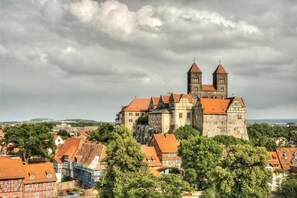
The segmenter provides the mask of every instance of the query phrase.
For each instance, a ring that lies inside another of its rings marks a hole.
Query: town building
[[[106,149],[104,145],[96,143],[89,142],[85,143],[84,143],[75,156],[74,161],[74,178],[79,181],[80,181],[81,185],[92,188],[95,187],[99,179],[103,172],[106,168],[106,163],[102,161],[106,156]]]
[[[57,152],[55,156],[54,162],[54,166],[56,171],[57,178],[59,182],[61,181],[62,177],[74,178],[73,167],[73,162],[76,154],[81,147],[84,142],[82,139],[78,138],[68,138],[63,145]]]
[[[272,191],[277,191],[280,186],[280,185],[282,181],[287,175],[283,170],[279,159],[277,153],[277,152],[273,151],[275,152],[268,152],[269,159],[268,160],[268,164],[266,168],[270,170],[271,170],[272,174],[272,179],[269,185]]]
[[[19,157],[0,156],[0,197],[12,198],[17,197],[22,198],[23,196],[23,186],[25,175],[25,174],[22,161]]]
[[[147,165],[151,168],[159,169],[158,168],[162,167],[162,165],[159,159],[159,157],[158,157],[154,146],[152,146],[142,145],[141,147],[141,151],[145,156],[145,161],[149,164]]]
[[[53,167],[52,163],[47,162],[45,163],[29,164],[25,164],[24,167],[25,176],[24,183],[24,197],[27,198],[43,198],[56,197],[56,180],[55,171]]]
[[[166,134],[168,133],[162,134],[154,134],[149,144],[149,146],[153,146],[155,149],[158,157],[163,166],[163,167],[172,168],[180,168],[181,166],[181,159],[178,155],[178,150],[177,141],[174,134]]]
[[[128,105],[123,107],[121,111],[117,114],[116,123],[124,125],[133,131],[139,142],[149,139],[147,134],[158,133],[174,133],[175,130],[184,125],[191,125],[201,131],[204,136],[228,135],[244,139],[248,139],[246,124],[246,107],[242,97],[228,97],[228,73],[220,63],[213,73],[213,84],[202,84],[202,72],[196,63],[194,62],[187,73],[187,94],[179,94],[173,93],[164,96],[147,98],[136,98]],[[137,122],[138,118],[142,115],[148,116],[148,128],[139,128]]]

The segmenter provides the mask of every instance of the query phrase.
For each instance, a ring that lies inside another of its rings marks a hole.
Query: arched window
[[[220,84],[225,84],[225,79],[226,78],[222,77],[220,79]]]
[[[196,74],[193,78],[193,83],[199,83],[199,78]]]

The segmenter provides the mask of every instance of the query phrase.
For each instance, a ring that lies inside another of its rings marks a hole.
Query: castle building
[[[116,123],[123,124],[132,130],[136,130],[137,120],[139,116],[144,115],[148,116],[148,122],[149,128],[158,133],[174,133],[175,130],[184,125],[191,125],[201,131],[204,136],[229,135],[244,139],[248,139],[246,124],[246,107],[242,98],[240,97],[228,97],[228,73],[221,64],[218,65],[213,73],[213,84],[202,84],[202,72],[196,63],[194,61],[187,73],[187,94],[179,94],[173,93],[169,95],[161,95],[160,97],[142,98],[136,98],[128,105],[122,108],[122,109],[117,115]]]

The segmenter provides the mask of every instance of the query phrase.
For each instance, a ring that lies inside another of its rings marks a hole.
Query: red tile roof
[[[162,165],[156,153],[156,151],[154,147],[153,146],[149,146],[143,145],[141,147],[141,151],[144,155],[145,153],[145,159],[148,163],[149,167],[161,167]]]
[[[216,91],[215,87],[212,85],[202,85],[202,90],[205,91]]]
[[[24,178],[25,176],[25,172],[24,172],[22,160],[20,158],[16,157],[0,156],[0,179],[7,179],[20,178]]]
[[[165,104],[169,104],[169,102],[170,96],[166,95],[162,95],[161,98],[162,96],[162,100]]]
[[[53,164],[49,162],[44,162],[46,163],[30,164],[26,164],[24,165],[25,177],[25,183],[48,182],[54,182],[56,181],[56,177],[54,167],[53,169]]]
[[[188,100],[191,104],[193,101],[192,96],[189,94],[174,94],[174,93],[170,96],[173,98],[174,102],[179,103],[182,98],[184,98],[188,99]]]
[[[149,110],[150,98],[135,98],[127,107],[123,109],[123,111],[128,112],[136,112],[147,111]]]
[[[283,169],[286,170],[288,170],[292,168],[293,167],[297,167],[297,148],[276,148],[276,150],[278,157]]]
[[[160,100],[160,97],[152,97],[152,100],[154,105],[158,105]]]
[[[268,152],[269,157],[268,162],[273,168],[273,170],[277,170],[282,168],[282,167],[279,160],[277,153],[278,152]]]
[[[77,153],[75,157],[77,162],[77,164],[79,164],[83,166],[94,170],[98,170],[101,169],[101,165],[103,164],[99,163],[106,157],[106,149],[104,145],[96,143],[88,142],[90,143],[84,143]]]
[[[160,133],[162,134],[154,134],[153,137],[158,145],[162,153],[176,153],[178,149],[177,145],[177,141],[174,134],[164,134]]]
[[[84,141],[80,138],[68,138],[65,142],[62,147],[57,153],[55,157],[56,162],[60,163],[62,162],[61,160],[64,155],[68,156],[68,160],[72,160],[74,157],[79,148],[81,147]]]
[[[214,73],[221,74],[229,74],[227,72],[221,64],[219,64],[215,71],[214,72]]]
[[[149,172],[153,174],[155,176],[160,176],[161,174],[159,171],[154,168],[151,168],[150,166],[149,171]]]
[[[223,115],[227,114],[227,110],[232,100],[231,98],[220,99],[216,98],[200,98],[201,104],[202,104],[203,112],[204,114],[208,114]]]
[[[202,73],[197,64],[194,62],[188,72],[189,73]]]

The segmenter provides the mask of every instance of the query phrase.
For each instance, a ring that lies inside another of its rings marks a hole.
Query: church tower
[[[202,73],[197,64],[194,62],[189,70],[187,74],[187,85],[188,89],[187,93],[192,95],[192,96],[195,101],[197,97],[201,97],[202,83]]]
[[[228,74],[227,72],[221,64],[219,64],[213,74],[213,86],[216,88],[217,92],[217,98],[227,98],[228,96]]]

